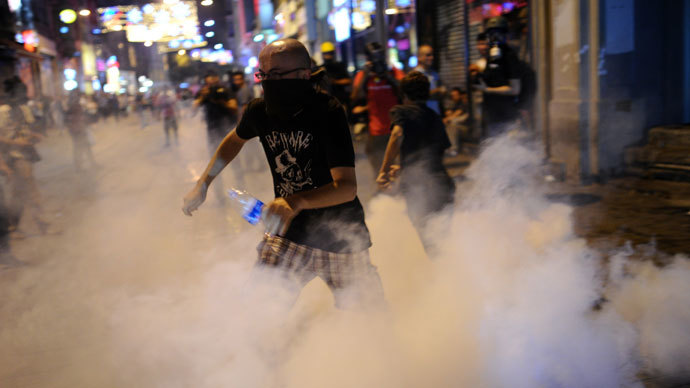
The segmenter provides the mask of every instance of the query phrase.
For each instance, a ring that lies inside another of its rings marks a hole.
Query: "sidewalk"
[[[601,184],[581,185],[555,181],[547,184],[547,198],[556,202],[566,203],[574,207],[575,234],[586,239],[591,246],[605,253],[621,247],[629,242],[635,246],[652,244],[654,260],[663,260],[665,256],[679,253],[690,254],[690,182],[647,179],[635,177],[620,177]],[[462,176],[475,157],[467,154],[461,154],[445,160],[449,173],[456,178]]]

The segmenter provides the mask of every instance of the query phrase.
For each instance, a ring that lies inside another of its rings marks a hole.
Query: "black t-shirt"
[[[221,85],[213,87],[202,101],[201,104],[203,106],[208,129],[215,129],[225,130],[236,122],[236,116],[226,106],[227,102],[235,97],[231,90]],[[196,98],[198,98],[201,92],[198,92]]]
[[[330,90],[331,94],[337,98],[342,104],[348,103],[349,99],[349,94],[346,89],[346,86],[342,85],[337,85],[333,83],[336,80],[345,78],[349,78],[350,76],[344,63],[332,61],[334,62],[325,62],[323,66],[324,67],[329,78],[331,82]]]
[[[399,125],[403,130],[403,137],[400,156],[402,169],[400,181],[402,192],[408,200],[408,212],[427,214],[441,210],[444,206],[452,202],[455,185],[442,163],[444,151],[451,145],[446,132],[445,127],[439,115],[425,104],[397,105],[390,111],[392,126]]]
[[[451,146],[445,127],[439,115],[427,106],[420,104],[413,105],[398,105],[392,108],[390,112],[392,126],[399,125],[403,130],[403,138],[401,146],[401,166],[403,170],[414,163],[423,162],[431,173],[441,172],[445,173],[445,168],[442,163],[444,150]]]
[[[248,104],[236,130],[239,137],[249,139],[258,136],[264,149],[273,177],[275,197],[286,197],[296,193],[317,188],[333,182],[330,169],[336,167],[354,167],[354,150],[344,109],[335,98],[318,92],[307,106],[290,120],[284,120],[267,115],[263,98],[253,100]],[[364,221],[364,212],[361,204],[357,197],[353,201],[325,208],[302,210],[293,220],[284,237],[296,243],[332,252],[357,252],[368,248],[371,244],[368,230]]]
[[[506,86],[510,84],[510,79],[520,79],[520,71],[518,58],[512,49],[508,46],[504,44],[500,44],[501,56],[497,58],[489,58],[485,69],[482,76],[485,82],[488,87],[495,87]],[[517,114],[516,101],[516,96],[508,96],[489,93],[484,93],[483,100],[483,106],[488,115],[493,117],[486,117],[493,120],[502,119],[510,119]]]

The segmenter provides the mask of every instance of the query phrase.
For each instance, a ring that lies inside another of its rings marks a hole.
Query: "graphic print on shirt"
[[[269,134],[264,136],[264,140],[273,154],[275,163],[275,173],[282,178],[278,185],[278,194],[282,197],[290,195],[309,187],[313,184],[311,177],[311,159],[305,161],[298,159],[299,155],[310,148],[313,140],[313,135],[300,130],[284,133],[274,131]]]

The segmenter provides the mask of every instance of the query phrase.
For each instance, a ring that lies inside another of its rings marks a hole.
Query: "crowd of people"
[[[271,253],[294,244],[310,247],[312,258],[326,258],[330,252],[354,256],[375,282],[365,252],[370,244],[363,211],[356,194],[353,138],[363,140],[367,159],[380,190],[399,190],[407,202],[408,213],[428,254],[433,257],[435,247],[428,235],[427,221],[452,204],[455,187],[443,164],[443,158],[461,153],[464,144],[502,133],[520,124],[529,125],[529,100],[534,89],[527,67],[519,61],[506,41],[507,26],[501,18],[490,20],[485,33],[476,38],[481,58],[469,68],[472,81],[468,89],[445,84],[434,66],[434,47],[425,43],[418,48],[418,66],[406,73],[387,64],[385,47],[375,42],[365,45],[366,65],[353,76],[336,58],[335,46],[327,41],[321,47],[322,64],[318,67],[302,45],[293,40],[280,40],[266,46],[260,57],[259,70],[253,77],[260,89],[248,84],[244,72],[228,72],[225,81],[214,71],[204,74],[195,90],[164,87],[136,95],[97,93],[88,96],[76,89],[60,102],[45,97],[28,100],[25,85],[16,77],[5,82],[4,100],[0,109],[0,150],[0,173],[4,175],[9,198],[0,198],[3,262],[16,262],[9,251],[9,238],[22,238],[19,221],[25,213],[43,234],[49,227],[42,215],[39,191],[34,178],[32,165],[41,159],[35,147],[50,127],[66,128],[71,138],[75,169],[99,168],[93,153],[89,127],[103,120],[117,120],[126,115],[137,115],[141,129],[160,122],[166,147],[179,144],[178,130],[184,110],[191,116],[202,109],[211,161],[197,186],[185,199],[185,213],[190,214],[205,200],[207,190],[214,179],[218,198],[226,198],[216,176],[230,163],[240,186],[247,175],[263,167],[258,148],[262,146],[274,180],[276,200],[268,205],[268,222],[273,240],[264,241]],[[356,237],[344,242],[338,232],[321,222],[324,218],[349,223]],[[481,105],[481,133],[475,133],[468,104],[468,93]],[[262,257],[261,261],[276,266],[283,259]],[[239,153],[254,144],[255,150]]]
[[[275,199],[264,207],[263,217],[266,233],[258,248],[257,270],[271,272],[290,285],[293,302],[303,286],[314,277],[321,277],[331,289],[338,307],[366,308],[383,304],[383,292],[377,271],[369,259],[370,236],[364,218],[364,210],[357,196],[352,134],[367,128],[366,153],[381,190],[399,189],[406,201],[408,214],[430,259],[438,254],[428,222],[453,205],[455,186],[443,163],[444,157],[459,152],[463,141],[478,140],[513,130],[530,107],[524,100],[533,87],[526,81],[528,72],[506,42],[507,24],[501,17],[489,20],[486,33],[479,37],[478,45],[482,58],[470,68],[472,80],[470,93],[480,94],[483,133],[476,137],[470,129],[466,90],[456,87],[448,89],[434,69],[433,46],[423,44],[419,49],[419,65],[407,74],[387,64],[384,46],[374,42],[366,45],[366,66],[351,78],[344,65],[336,62],[334,46],[327,42],[321,46],[324,65],[317,67],[304,46],[295,39],[281,39],[268,44],[259,54],[259,71],[254,74],[264,90],[261,97],[240,105],[236,92],[220,84],[216,74],[208,74],[194,104],[205,108],[211,159],[196,185],[184,198],[183,212],[190,216],[205,202],[208,189],[227,165],[235,166],[244,146],[254,138],[259,138],[273,178]],[[342,293],[346,288],[351,298],[344,299]]]

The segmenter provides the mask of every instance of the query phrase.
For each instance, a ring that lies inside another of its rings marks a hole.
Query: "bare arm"
[[[185,196],[183,210],[184,214],[191,216],[193,212],[204,202],[208,188],[211,183],[214,179],[236,156],[247,141],[238,136],[233,129],[223,140],[214,154],[209,163],[197,182],[193,190]]]
[[[359,105],[361,106],[356,106],[352,109],[352,113],[355,114],[360,114],[365,112],[368,111],[368,106],[366,105]]]
[[[289,226],[291,221],[301,210],[321,208],[337,205],[351,201],[356,197],[357,188],[355,171],[354,167],[335,167],[330,169],[333,182],[315,189],[305,191],[283,198],[277,198],[268,205],[265,219],[267,232],[271,234],[284,234]]]
[[[379,174],[376,181],[382,188],[386,188],[390,186],[392,179],[392,174],[394,171],[392,167],[395,160],[398,156],[400,152],[400,148],[403,136],[403,130],[401,126],[395,125],[391,133],[384,156],[383,162]]]
[[[209,92],[208,86],[204,86],[200,91],[198,97],[194,100],[193,104],[193,108],[198,108],[204,101]]]
[[[228,110],[234,114],[237,112],[238,104],[237,99],[233,98],[229,100],[228,100],[225,105]]]
[[[339,79],[336,79],[331,82],[336,85],[340,85],[344,86],[349,85],[353,82],[352,81],[350,78],[343,78]]]
[[[360,97],[364,98],[363,94],[363,90],[368,78],[368,70],[363,70],[355,76],[354,83],[350,97],[352,101],[359,99]]]
[[[509,79],[509,85],[506,85],[498,87],[489,87],[484,85],[483,90],[487,93],[499,95],[517,96],[520,92],[521,84],[520,79]]]

